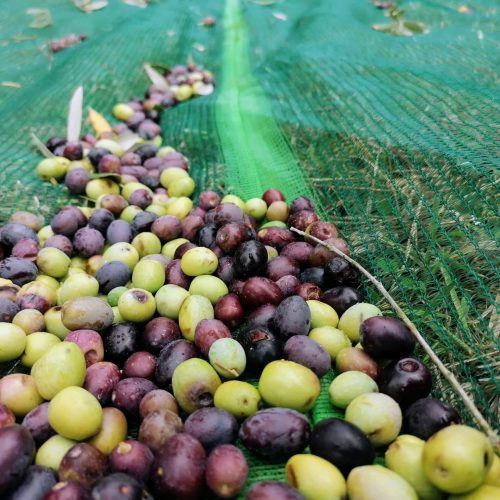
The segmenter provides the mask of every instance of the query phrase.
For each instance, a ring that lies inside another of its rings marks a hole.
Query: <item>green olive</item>
[[[20,327],[11,323],[0,322],[0,362],[12,361],[20,356],[24,351],[26,344],[26,332]]]
[[[178,86],[175,90],[175,96],[177,101],[185,101],[191,98],[193,94],[192,86],[187,84],[183,84]]]
[[[147,255],[160,253],[162,247],[160,239],[154,234],[150,232],[143,232],[136,235],[132,241],[132,245],[137,251],[140,257]]]
[[[205,297],[197,295],[189,295],[183,302],[179,312],[179,325],[182,335],[189,341],[194,341],[195,329],[199,322],[204,319],[214,319],[214,310],[212,305],[209,300]]]
[[[70,164],[69,160],[63,157],[53,157],[49,158],[46,158],[39,163],[36,170],[39,177],[43,180],[49,180],[53,178],[57,180],[62,180],[66,173]]]
[[[122,294],[118,301],[118,307],[120,315],[125,321],[140,322],[145,322],[152,318],[156,310],[156,303],[152,294],[148,291],[138,288],[133,288]]]
[[[160,262],[152,260],[140,260],[134,268],[132,276],[132,280],[134,287],[143,289],[153,293],[162,287],[165,281],[165,271],[164,267]]]
[[[167,215],[167,209],[165,206],[158,204],[152,204],[147,207],[146,207],[145,211],[149,212],[154,213],[159,217]]]
[[[160,148],[156,156],[162,158],[169,154],[173,152],[176,152],[175,149],[170,146],[165,146],[161,148]]]
[[[225,195],[221,200],[221,204],[227,203],[231,203],[237,205],[243,212],[245,209],[245,202],[239,197],[238,196],[229,194],[230,195]]]
[[[86,269],[87,261],[88,260],[84,258],[79,256],[75,256],[71,258],[70,268],[76,268],[84,270]]]
[[[138,213],[142,212],[142,210],[140,207],[133,205],[129,205],[122,211],[120,215],[120,219],[124,220],[130,224]]]
[[[172,215],[177,217],[182,220],[190,212],[193,207],[193,203],[191,199],[186,197],[178,197],[173,200],[168,206],[166,215]]]
[[[32,333],[40,331],[44,331],[45,327],[45,322],[44,315],[39,311],[35,309],[23,309],[16,314],[11,323],[23,329],[26,334],[28,335]]]
[[[268,207],[267,211],[266,216],[269,221],[279,221],[284,222],[288,219],[289,211],[287,203],[284,201],[275,201]]]
[[[187,290],[177,285],[172,284],[168,284],[161,287],[156,293],[155,297],[158,313],[162,316],[176,320],[179,316],[179,312],[184,301],[190,294]]]
[[[271,227],[287,228],[287,227],[286,223],[276,220],[272,220],[274,221],[270,221],[260,226],[259,229],[263,229]]]
[[[233,380],[222,383],[215,392],[214,399],[214,403],[215,407],[223,409],[234,415],[237,419],[243,419],[249,417],[259,410],[261,402],[261,397],[259,392],[254,386],[247,382],[237,380]]]
[[[37,388],[34,378],[30,375],[19,373],[16,373],[7,375],[0,379],[0,403],[5,405],[17,416],[24,416],[43,402],[43,399]]]
[[[103,148],[108,150],[114,155],[118,157],[121,157],[124,153],[124,151],[121,145],[117,142],[113,140],[109,139],[102,139],[98,141],[97,141],[94,147],[99,148]]]
[[[56,394],[50,402],[48,410],[48,420],[52,428],[59,434],[66,438],[80,441],[88,438],[96,434],[101,426],[103,415],[103,411],[99,402],[91,393],[80,387],[66,387]]]
[[[99,432],[88,441],[92,445],[94,446],[105,455],[109,455],[116,446],[121,442],[127,439],[128,424],[125,415],[117,408],[108,407],[102,410],[102,424]]]
[[[69,257],[63,252],[57,248],[53,247],[46,247],[39,250],[36,261],[38,268],[44,273],[55,278],[61,278],[67,274],[71,261]]]
[[[336,327],[338,323],[339,319],[337,314],[335,310],[329,305],[318,300],[308,300],[307,303],[309,307],[311,315],[311,329],[326,326]]]
[[[31,374],[35,382],[39,394],[45,399],[50,400],[59,392],[66,387],[77,386],[82,386],[85,378],[86,368],[86,364],[84,355],[80,347],[75,343],[63,341],[55,345],[39,359],[36,361],[31,370]]]
[[[61,339],[63,339],[69,334],[71,330],[65,327],[62,321],[62,309],[59,305],[58,307],[53,307],[46,311],[44,315],[45,325],[46,323],[45,329],[46,331],[55,335]]]
[[[263,199],[259,198],[252,198],[247,200],[244,207],[244,212],[253,217],[258,221],[263,219],[266,215],[267,209],[267,205]]]
[[[329,354],[332,360],[334,360],[339,352],[343,349],[351,347],[351,342],[344,332],[331,326],[324,326],[315,328],[310,331],[308,336],[324,348]]]
[[[215,253],[209,249],[204,247],[197,247],[189,250],[181,257],[181,268],[184,273],[189,276],[211,275],[217,269],[218,263],[218,259]]]
[[[99,291],[99,283],[94,277],[87,274],[82,270],[78,270],[81,272],[72,275],[67,278],[58,290],[58,301],[59,305],[63,305],[67,301],[78,297],[89,296],[96,297]]]
[[[220,278],[210,275],[201,275],[194,278],[189,287],[189,292],[194,295],[200,295],[208,298],[214,306],[221,298],[229,293],[228,287]]]
[[[27,336],[26,341],[26,346],[23,354],[21,358],[21,364],[27,367],[31,368],[35,362],[47,352],[56,344],[61,342],[61,339],[55,335],[45,332],[34,332]]]
[[[87,296],[80,297],[67,301],[61,309],[62,319],[63,324],[72,331],[80,329],[90,329],[98,331],[102,331],[111,326],[113,317],[111,308],[107,302],[97,297],[92,297]]]
[[[189,242],[189,240],[185,238],[177,238],[172,240],[171,240],[164,244],[162,248],[161,252],[163,255],[173,259],[176,251],[178,247],[185,243]]]
[[[36,279],[35,281],[40,282],[42,282],[47,285],[55,291],[59,288],[60,284],[58,280],[50,276],[43,274],[39,274]]]
[[[71,440],[59,435],[55,435],[51,437],[40,446],[35,457],[35,464],[41,466],[48,467],[56,471],[57,471],[64,456],[77,442],[73,440]]]
[[[109,292],[107,296],[107,300],[110,305],[110,306],[114,307],[118,305],[118,302],[119,298],[129,289],[125,286],[120,286],[113,289]]]
[[[42,227],[37,233],[40,245],[42,246],[49,237],[54,236],[54,233],[50,225],[49,225]]]
[[[97,200],[101,196],[105,194],[119,194],[120,190],[119,185],[115,183],[115,182],[108,178],[97,178],[89,181],[86,186],[86,196],[93,200]]]
[[[183,169],[179,167],[172,167],[163,170],[160,176],[160,182],[163,187],[167,189],[169,188],[170,184],[180,179],[188,178],[189,174]]]
[[[139,260],[139,254],[135,248],[131,244],[124,242],[120,242],[112,245],[103,253],[103,263],[114,261],[119,261],[124,263],[128,266],[130,270],[134,270],[133,269]]]
[[[185,178],[178,179],[170,183],[168,189],[168,196],[180,197],[184,196],[188,197],[192,195],[195,189],[195,181],[190,177],[183,177]]]
[[[120,104],[116,104],[113,108],[113,114],[118,120],[125,121],[129,120],[134,113],[134,109],[129,105],[124,103],[118,103]]]

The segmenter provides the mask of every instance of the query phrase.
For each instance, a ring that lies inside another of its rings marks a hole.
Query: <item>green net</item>
[[[353,2],[318,0],[314,2],[256,2],[240,0],[185,2],[153,0],[145,10],[110,0],[108,7],[92,14],[81,13],[70,1],[47,0],[42,7],[50,9],[55,25],[44,29],[31,29],[25,9],[37,6],[35,1],[3,2],[0,23],[0,82],[16,82],[20,87],[0,86],[0,186],[0,223],[15,209],[27,208],[49,217],[62,202],[74,202],[63,188],[39,182],[33,169],[40,157],[31,145],[30,130],[43,139],[64,133],[67,102],[77,85],[84,85],[86,103],[109,117],[112,104],[142,94],[148,83],[141,66],[146,62],[174,65],[192,57],[215,73],[219,85],[212,96],[191,101],[164,113],[162,124],[165,141],[189,156],[198,190],[211,188],[251,197],[272,186],[281,189],[289,200],[301,193],[312,197],[323,217],[336,223],[351,246],[354,257],[380,279],[473,398],[491,425],[498,425],[499,364],[498,319],[498,211],[497,207],[499,94],[498,89],[498,4],[493,0],[475,1],[467,11],[459,0],[408,2],[406,18],[427,23],[429,34],[401,38],[372,30],[371,25],[389,22],[368,0]],[[70,33],[87,33],[88,41],[50,57],[43,44]],[[250,483],[260,478],[283,478],[283,464],[264,464],[251,457]],[[467,423],[474,422],[435,369],[435,394],[457,406]],[[313,422],[335,414],[325,391],[310,415]],[[366,298],[388,312],[388,306],[371,286],[365,285]],[[198,26],[203,15],[215,16],[219,23],[211,29]],[[326,389],[332,373],[321,382]]]

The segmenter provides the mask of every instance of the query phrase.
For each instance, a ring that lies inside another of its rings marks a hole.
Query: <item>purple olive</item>
[[[221,321],[230,329],[234,329],[242,322],[244,315],[244,309],[237,295],[231,293],[219,299],[214,308],[214,314],[216,319]]]
[[[276,281],[276,283],[282,292],[284,297],[288,297],[292,295],[296,295],[296,291],[300,284],[300,280],[296,276],[290,275],[285,275]]]
[[[321,296],[320,301],[329,305],[335,310],[340,317],[348,308],[357,303],[362,302],[363,298],[360,292],[354,288],[346,286],[338,286],[325,291]]]
[[[275,329],[282,339],[286,340],[296,335],[304,336],[308,334],[311,322],[311,315],[309,307],[304,299],[295,294],[283,300],[278,306],[274,315],[273,321]]]
[[[313,246],[306,242],[298,241],[290,243],[283,248],[280,253],[281,256],[287,257],[297,262],[302,267],[309,265],[313,249]]]
[[[88,226],[92,228],[96,229],[102,233],[103,235],[106,234],[107,229],[113,220],[115,220],[114,216],[109,210],[102,208],[98,208],[93,211],[88,221]]]
[[[310,369],[320,377],[326,374],[331,368],[331,359],[329,353],[320,345],[305,335],[295,335],[288,339],[284,347],[284,355],[285,359],[298,363]]]
[[[45,442],[49,438],[55,434],[55,432],[50,425],[48,421],[48,409],[49,403],[45,402],[36,407],[27,414],[21,424],[29,430],[37,446],[39,446]]]
[[[292,214],[296,212],[303,210],[313,211],[313,207],[312,203],[310,199],[304,196],[300,196],[300,197],[295,198],[290,205],[290,213]]]
[[[287,484],[277,481],[268,480],[266,481],[261,481],[256,483],[249,489],[245,498],[247,500],[305,500],[305,498],[298,490]]]
[[[39,250],[37,241],[30,239],[22,239],[17,242],[12,249],[11,256],[29,260],[33,262],[35,261]]]
[[[199,353],[194,344],[183,339],[172,342],[162,349],[158,357],[155,376],[157,383],[161,386],[167,386],[171,381],[175,368],[182,362],[194,357],[198,357]]]
[[[198,200],[198,206],[207,211],[216,207],[220,204],[220,198],[218,194],[212,191],[204,191],[199,194]]]
[[[4,297],[0,297],[0,322],[10,323],[14,317],[19,311],[18,305],[12,301]]]
[[[132,354],[125,362],[123,366],[123,373],[124,377],[136,377],[145,378],[149,380],[154,380],[154,376],[156,367],[156,358],[152,353],[141,351],[139,351]]]
[[[90,179],[90,175],[88,171],[84,168],[75,168],[69,171],[68,171],[65,177],[64,182],[66,186],[72,194],[81,194],[85,193],[86,186]]]
[[[295,235],[289,229],[277,227],[269,227],[261,230],[257,234],[258,238],[261,243],[265,245],[271,246],[279,250],[283,249],[287,245],[295,241]]]
[[[180,259],[176,258],[169,263],[167,267],[166,274],[165,284],[174,284],[179,286],[185,289],[188,289],[192,279],[183,272],[181,267],[181,263]]]
[[[233,257],[229,256],[224,256],[219,259],[217,270],[214,274],[228,285],[232,282],[235,277],[235,272],[236,274]]]
[[[136,377],[132,377],[121,380],[117,383],[113,391],[111,398],[113,405],[125,413],[126,415],[134,417],[139,415],[139,406],[142,399],[147,393],[157,388],[157,386],[151,381],[144,378]]]
[[[180,219],[175,216],[170,216],[162,216],[156,219],[151,226],[151,232],[158,236],[162,241],[169,241],[173,239],[177,238],[181,235],[182,231],[182,225]]]
[[[252,311],[249,315],[247,319],[246,325],[250,328],[262,327],[270,329],[274,329],[274,316],[277,308],[278,307],[272,304],[265,304],[258,307]]]
[[[122,242],[128,243],[133,239],[134,233],[130,224],[123,220],[119,219],[117,220],[113,220],[108,226],[106,232],[106,238],[107,242],[111,245],[115,243]]]
[[[136,440],[131,439],[121,442],[116,446],[108,457],[111,472],[122,472],[127,474],[142,482],[146,482],[149,478],[154,458],[152,451],[146,445]]]
[[[266,277],[274,281],[278,280],[284,276],[290,275],[297,276],[299,275],[300,269],[297,263],[288,257],[284,256],[278,256],[273,258],[267,262],[266,271]]]
[[[313,211],[309,210],[302,210],[294,212],[290,215],[288,219],[288,223],[289,227],[293,227],[302,231],[305,231],[308,226],[313,223],[319,220],[319,218]]]
[[[87,443],[78,443],[71,448],[64,456],[58,468],[58,476],[61,481],[76,481],[86,488],[90,488],[94,484],[102,477],[106,474],[108,466],[106,456],[93,446]]]
[[[207,485],[211,491],[221,498],[234,498],[244,487],[248,474],[248,465],[244,455],[240,449],[230,444],[224,444],[215,448],[210,454],[207,460],[206,469],[206,479]]]
[[[145,325],[142,335],[142,342],[147,349],[156,354],[160,352],[162,348],[174,341],[180,339],[181,336],[179,327],[176,322],[171,319],[163,317],[159,317],[151,320]]]
[[[227,326],[222,321],[215,319],[206,319],[200,321],[197,325],[195,330],[194,343],[195,345],[204,356],[207,356],[211,346],[216,340],[223,338],[231,338],[231,333]]]
[[[60,250],[70,257],[72,256],[73,252],[73,245],[70,239],[64,235],[58,234],[59,235],[54,235],[50,237],[44,242],[43,247],[52,247],[56,248]]]
[[[204,223],[203,218],[197,215],[187,215],[181,222],[182,232],[181,234],[182,238],[186,238],[190,241],[195,241],[199,230],[203,227]]]
[[[244,285],[241,294],[242,302],[250,308],[254,308],[264,304],[268,304],[268,303],[276,305],[282,301],[283,295],[280,288],[272,281],[267,278],[261,277],[252,277],[247,280]]]
[[[37,266],[32,262],[28,260],[15,257],[8,257],[0,262],[0,277],[11,280],[16,285],[21,286],[35,280],[38,270]]]

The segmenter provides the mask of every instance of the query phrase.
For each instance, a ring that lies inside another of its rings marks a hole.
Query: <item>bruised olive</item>
[[[150,413],[143,419],[139,429],[139,441],[149,447],[155,453],[159,451],[162,447],[167,442],[175,435],[182,431],[183,427],[182,421],[178,415],[170,410],[163,409],[159,411],[154,411]]]
[[[105,455],[100,452],[97,448],[87,443],[78,443],[69,450],[64,456],[58,468],[58,476],[61,481],[76,481],[86,488],[90,487],[106,474],[107,470],[107,461]]]
[[[145,444],[132,439],[121,442],[117,445],[108,457],[111,472],[122,472],[127,474],[142,482],[146,482],[149,478],[154,458],[152,452]]]
[[[289,229],[277,227],[267,227],[269,228],[262,229],[257,233],[258,239],[262,244],[271,246],[280,250],[289,244],[295,241],[294,235]]]
[[[32,262],[28,260],[15,257],[8,257],[0,262],[0,277],[11,280],[13,284],[20,286],[35,280],[38,270],[36,265]]]
[[[38,250],[38,244],[35,240],[29,239],[22,239],[17,242],[12,249],[11,256],[26,259],[31,261],[35,261],[37,256]]]
[[[295,211],[289,216],[288,221],[288,225],[302,231],[305,231],[309,225],[319,220],[319,218],[314,212],[310,210],[305,209],[303,210]]]
[[[322,292],[320,287],[315,284],[311,283],[302,283],[297,286],[295,293],[301,297],[305,300],[319,300]]]

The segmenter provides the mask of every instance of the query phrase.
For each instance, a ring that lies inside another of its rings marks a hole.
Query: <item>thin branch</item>
[[[497,453],[500,453],[500,440],[498,435],[492,428],[483,416],[472,399],[467,393],[452,372],[446,368],[444,364],[429,345],[412,321],[411,321],[382,284],[360,264],[335,247],[328,244],[298,229],[291,227],[292,231],[325,247],[336,254],[342,257],[364,274],[386,299],[397,314],[410,330],[424,350],[445,378],[462,399],[464,404],[470,412],[478,424],[488,437]]]

